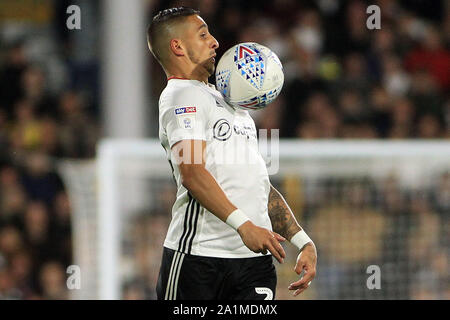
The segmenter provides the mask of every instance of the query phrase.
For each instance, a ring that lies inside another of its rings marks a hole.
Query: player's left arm
[[[288,290],[295,290],[294,296],[296,296],[308,288],[312,280],[316,274],[317,252],[314,243],[306,234],[297,221],[292,211],[282,195],[271,184],[268,203],[268,212],[272,225],[273,231],[279,233],[293,244],[299,248],[300,252],[298,256],[294,271],[300,275],[304,271],[305,273],[301,279],[289,285]]]

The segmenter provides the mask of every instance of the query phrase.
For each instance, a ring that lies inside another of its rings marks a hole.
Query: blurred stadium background
[[[161,9],[181,5],[197,8],[220,44],[218,56],[235,43],[250,41],[261,43],[277,53],[284,65],[285,85],[279,98],[266,109],[252,114],[259,129],[278,129],[285,144],[280,173],[270,178],[286,197],[302,225],[316,242],[319,257],[317,278],[300,299],[450,299],[450,223],[450,3],[444,0],[314,1],[277,0],[271,1],[182,1],[0,0],[0,299],[95,299],[109,297],[124,299],[155,299],[155,288],[163,243],[176,190],[163,151],[153,139],[157,138],[158,97],[166,82],[164,74],[146,48],[145,29],[152,16]],[[277,299],[292,299],[286,286],[297,277],[293,270],[296,254],[287,243],[288,262],[277,266],[279,278]],[[368,30],[366,8],[370,3],[381,7],[381,30]],[[81,267],[81,290],[67,290],[67,266],[73,264]],[[73,3],[81,8],[81,30],[69,30],[65,23],[70,15],[65,11]],[[367,290],[368,265],[378,265],[381,270],[381,290]],[[108,220],[108,209],[119,214]]]

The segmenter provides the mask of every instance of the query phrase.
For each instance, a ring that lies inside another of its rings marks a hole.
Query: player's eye
[[[202,33],[201,36],[203,38],[207,37],[206,36],[206,33]]]

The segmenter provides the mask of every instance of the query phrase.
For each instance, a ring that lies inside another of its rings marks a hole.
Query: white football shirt
[[[231,202],[248,216],[254,224],[272,230],[267,208],[270,185],[266,164],[259,152],[255,123],[246,110],[235,109],[228,105],[214,86],[195,80],[175,79],[171,78],[159,99],[159,137],[172,167],[177,186],[177,197],[172,209],[172,218],[164,244],[165,247],[187,254],[212,257],[233,258],[262,256],[253,252],[245,246],[237,231],[218,218],[199,204],[181,183],[178,167],[173,161],[171,151],[173,145],[182,140],[206,140],[205,168],[210,172]]]

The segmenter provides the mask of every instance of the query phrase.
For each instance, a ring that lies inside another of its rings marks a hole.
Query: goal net
[[[317,275],[310,288],[299,297],[293,297],[287,286],[298,278],[293,270],[297,256],[295,248],[288,243],[283,244],[288,257],[282,266],[275,261],[278,276],[276,299],[446,299],[450,298],[449,279],[450,143],[443,141],[320,141],[308,142],[292,140],[286,141],[280,140],[278,171],[270,176],[271,182],[285,197],[301,225],[315,242],[318,252]],[[72,205],[74,262],[81,268],[81,289],[72,291],[72,299],[156,299],[155,290],[162,253],[162,245],[171,216],[171,207],[175,199],[175,184],[163,149],[158,140],[104,140],[99,144],[97,158],[91,161],[63,160],[58,167],[67,187]]]

